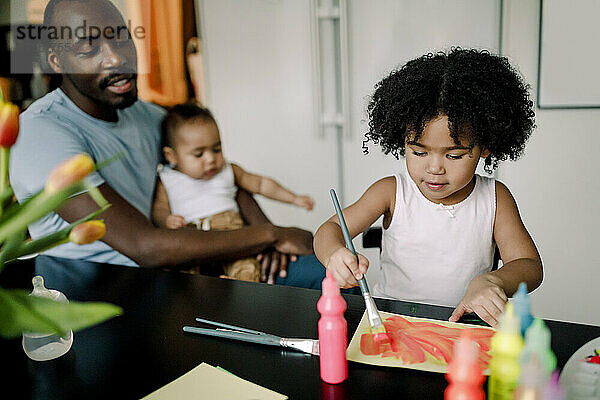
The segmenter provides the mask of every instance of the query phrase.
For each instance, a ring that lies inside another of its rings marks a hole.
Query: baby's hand
[[[313,209],[314,205],[314,200],[309,196],[301,195],[303,196],[296,196],[294,200],[293,204],[297,206],[302,207],[309,211]]]
[[[358,257],[359,263],[357,264],[356,256],[349,250],[345,248],[340,248],[331,255],[327,263],[326,267],[333,275],[333,276],[341,288],[350,288],[358,285],[357,279],[360,279],[367,271],[369,263],[366,257],[358,253]]]
[[[465,295],[452,314],[448,321],[454,322],[458,321],[465,312],[474,312],[483,320],[493,327],[497,325],[501,314],[504,310],[508,298],[500,285],[501,283],[497,277],[489,273],[484,273],[472,279],[467,288]]]
[[[176,229],[181,228],[186,226],[186,224],[185,220],[182,216],[178,215],[168,215],[166,219],[166,224],[167,228],[172,229]]]

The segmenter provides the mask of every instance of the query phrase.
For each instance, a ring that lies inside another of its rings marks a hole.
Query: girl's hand
[[[314,206],[314,200],[309,196],[302,195],[300,196],[297,195],[294,200],[293,204],[299,207],[305,208],[307,210],[312,210]]]
[[[369,263],[366,257],[359,253],[357,253],[359,262],[357,264],[357,259],[351,251],[343,247],[335,251],[330,257],[326,265],[327,270],[330,270],[338,284],[342,288],[350,288],[358,285],[357,279],[360,279],[368,270]]]
[[[172,215],[172,214],[167,216],[165,223],[166,223],[167,228],[172,229],[176,229],[181,228],[186,226],[185,220],[182,216],[178,215]]]
[[[475,312],[480,318],[493,327],[497,326],[501,314],[504,310],[507,301],[507,297],[503,289],[499,278],[490,273],[484,273],[472,279],[467,288],[465,295],[452,314],[448,321],[454,322],[458,321],[463,314],[467,312]]]

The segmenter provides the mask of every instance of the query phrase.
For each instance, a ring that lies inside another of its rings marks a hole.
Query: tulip
[[[92,159],[88,154],[82,153],[68,159],[53,169],[46,180],[45,191],[49,193],[54,193],[70,185],[80,181],[95,169],[94,161]]]
[[[74,243],[80,245],[89,244],[103,237],[106,231],[106,228],[104,222],[99,220],[94,220],[79,224],[72,229],[69,235],[69,240]]]
[[[12,147],[16,141],[19,130],[19,109],[15,104],[0,102],[0,147],[7,148]]]

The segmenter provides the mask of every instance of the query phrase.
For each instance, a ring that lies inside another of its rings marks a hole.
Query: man
[[[97,187],[112,206],[102,214],[107,230],[102,242],[81,246],[66,244],[47,251],[48,255],[133,266],[170,266],[247,256],[263,252],[262,280],[274,283],[277,273],[284,278],[289,255],[312,254],[312,233],[296,228],[283,228],[270,224],[252,197],[244,191],[238,195],[242,215],[251,226],[233,231],[172,230],[155,228],[150,221],[151,203],[156,180],[155,171],[159,161],[160,125],[164,112],[160,107],[137,100],[136,74],[137,68],[136,49],[123,20],[115,6],[107,0],[50,0],[45,11],[44,24],[48,33],[48,61],[51,68],[62,77],[61,87],[33,103],[21,116],[21,136],[12,150],[11,181],[20,202],[42,189],[49,170],[71,156],[85,151],[98,162],[124,151],[125,156],[90,176],[87,180]],[[29,227],[32,237],[36,238],[57,230],[97,209],[96,203],[85,193],[73,198],[56,213],[52,213]],[[313,272],[311,282],[300,284],[314,287],[323,276],[322,266],[309,257],[303,257],[296,263],[290,263],[290,281],[303,281],[301,274]]]

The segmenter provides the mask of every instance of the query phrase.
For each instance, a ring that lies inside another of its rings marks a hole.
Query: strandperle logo
[[[142,26],[138,26],[132,27],[131,19],[127,21],[127,25],[109,26],[103,26],[89,25],[85,19],[82,24],[74,28],[67,26],[21,25],[16,26],[16,40],[43,40],[65,42],[70,42],[74,40],[88,40],[90,44],[95,40],[102,38],[110,40],[120,40],[131,39],[133,35],[137,39],[145,39],[146,35],[146,29]]]
[[[10,31],[9,46],[11,53],[10,67],[13,74],[30,74],[34,72],[33,68],[34,64],[44,65],[48,68],[46,64],[47,51],[49,46],[58,52],[87,53],[91,47],[95,47],[104,42],[114,43],[114,49],[135,40],[137,46],[147,46],[143,42],[150,39],[151,35],[148,26],[134,25],[130,19],[119,24],[102,26],[83,19],[78,25],[73,26],[57,25],[13,24]],[[147,73],[149,68],[138,63],[138,73]]]

